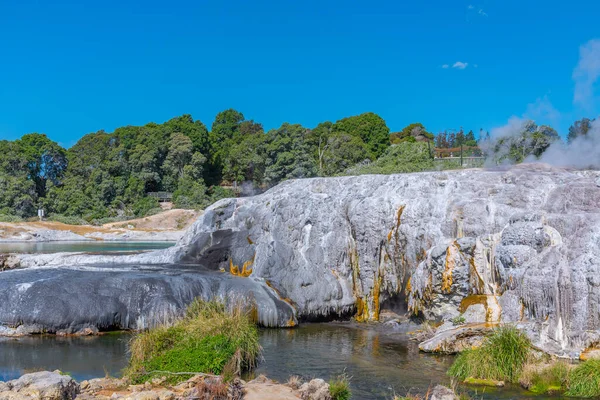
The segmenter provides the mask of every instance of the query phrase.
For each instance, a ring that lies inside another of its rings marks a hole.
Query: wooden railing
[[[146,194],[150,197],[154,197],[157,198],[159,202],[168,202],[172,201],[173,197],[173,193],[169,192],[149,192]]]

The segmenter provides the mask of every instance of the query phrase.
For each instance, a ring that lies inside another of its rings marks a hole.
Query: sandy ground
[[[149,217],[107,224],[102,226],[82,225],[71,225],[50,221],[46,221],[11,223],[0,223],[0,241],[67,241],[90,240],[130,240],[143,241],[147,240],[156,241],[162,240],[169,241],[178,240],[186,229],[201,215],[201,211],[177,209],[172,209]]]

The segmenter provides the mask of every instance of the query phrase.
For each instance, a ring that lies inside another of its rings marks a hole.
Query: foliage
[[[79,217],[73,216],[66,216],[59,214],[54,214],[47,217],[48,222],[49,221],[53,221],[58,222],[65,224],[72,225],[85,225],[89,222]]]
[[[569,128],[567,137],[567,141],[569,144],[578,137],[587,135],[588,132],[591,128],[592,123],[595,119],[591,120],[587,118],[583,118],[574,122]]]
[[[530,391],[537,394],[550,394],[564,391],[567,387],[570,373],[572,366],[565,361],[560,360],[549,364],[534,363],[525,365],[519,379],[519,383]]]
[[[360,137],[362,141],[366,144],[371,154],[376,158],[382,155],[390,145],[389,130],[384,120],[378,115],[372,112],[368,112],[359,115],[341,119],[331,126],[331,133],[338,133],[342,132],[353,136]]]
[[[457,358],[447,373],[463,381],[470,377],[481,379],[487,379],[512,382],[517,382],[523,368],[529,357],[531,344],[527,336],[516,328],[511,326],[504,326],[497,328],[484,342],[480,348],[463,351]]]
[[[397,144],[406,141],[412,142],[419,141],[433,141],[434,135],[427,131],[422,123],[412,123],[401,130],[401,131],[392,133],[390,136],[390,142],[393,144]]]
[[[465,322],[465,318],[463,315],[459,315],[451,320],[451,321],[454,326],[463,325]]]
[[[23,219],[20,217],[14,215],[10,215],[0,214],[0,222],[10,223],[14,223],[23,222]]]
[[[347,400],[351,398],[350,381],[349,377],[345,373],[334,378],[329,381],[329,390],[332,400]]]
[[[100,131],[83,136],[74,146],[66,150],[43,134],[33,133],[14,141],[0,141],[0,214],[24,218],[34,217],[39,207],[44,208],[47,215],[82,218],[89,222],[117,220],[127,217],[147,215],[158,206],[147,194],[160,191],[173,192],[176,207],[202,209],[218,199],[234,195],[221,186],[253,188],[238,195],[265,189],[287,179],[345,174],[418,172],[426,170],[460,168],[457,162],[433,163],[432,154],[450,154],[463,145],[468,156],[478,152],[474,131],[445,131],[433,137],[422,123],[414,123],[391,135],[385,122],[379,115],[369,112],[341,119],[335,122],[325,121],[310,129],[298,124],[283,123],[280,127],[265,133],[261,124],[245,118],[241,112],[229,108],[217,114],[209,132],[205,125],[187,114],[176,117],[161,124],[151,123],[141,126],[123,126],[110,133]],[[500,162],[520,162],[528,158],[538,157],[559,137],[552,128],[528,122],[517,134],[493,141],[480,130],[481,144],[485,144],[487,153]],[[583,118],[570,128],[569,140],[587,134],[593,121]]]
[[[130,360],[124,374],[135,382],[145,382],[164,373],[155,371],[166,371],[174,373],[188,372],[192,373],[231,374],[239,374],[241,370],[253,367],[260,352],[257,329],[250,317],[240,306],[234,306],[229,309],[222,303],[216,300],[208,301],[197,299],[188,306],[184,315],[170,326],[164,325],[136,335],[130,343]],[[188,379],[189,375],[170,375],[170,383]]]
[[[366,165],[360,165],[349,169],[345,173],[349,175],[360,174],[384,174],[401,173],[425,171],[434,169],[433,159],[426,143],[419,143],[403,142],[399,144],[391,146],[386,153],[373,163]]]
[[[284,123],[280,128],[268,132],[266,148],[266,154],[267,158],[264,179],[267,184],[274,184],[287,179],[312,177],[316,175],[316,170],[311,150],[306,140],[309,133],[307,129],[298,124],[293,124]]]
[[[600,396],[600,359],[591,359],[584,362],[572,370],[569,374],[568,390],[564,394],[568,396],[579,397],[585,397],[587,398]]]
[[[508,162],[511,163],[519,163],[524,161],[529,157],[539,158],[548,147],[553,143],[560,140],[558,133],[552,128],[548,126],[538,126],[532,121],[527,121],[521,125],[519,132],[501,137],[490,145],[488,151],[493,157],[495,162],[500,164]]]

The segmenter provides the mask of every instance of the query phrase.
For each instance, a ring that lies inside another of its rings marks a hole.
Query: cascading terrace
[[[406,292],[408,310],[430,319],[446,322],[462,314],[473,324],[516,323],[525,328],[537,344],[552,351],[574,354],[600,340],[600,212],[600,172],[566,170],[531,164],[504,170],[473,170],[290,180],[254,197],[221,200],[208,208],[174,248],[133,256],[53,255],[21,256],[19,262],[26,269],[1,273],[0,288],[0,323],[29,321],[30,325],[66,327],[78,312],[72,310],[81,297],[106,305],[115,302],[112,317],[96,313],[78,316],[77,326],[87,324],[104,329],[96,318],[138,328],[138,324],[126,323],[121,319],[135,308],[141,316],[169,304],[178,310],[195,295],[251,293],[257,305],[258,318],[267,326],[290,326],[297,320],[330,319],[355,315],[357,320],[377,320],[381,303]],[[101,274],[87,274],[85,279],[77,278],[85,268],[101,265],[121,268],[120,280],[130,284],[123,288]],[[45,298],[32,288],[19,292],[18,286],[46,279],[52,268],[58,268],[61,277],[44,282]],[[87,289],[64,294],[62,288],[76,288],[78,284]],[[43,300],[47,318],[38,313]],[[152,273],[141,273],[150,266],[157,269]],[[52,308],[70,311],[49,313]]]

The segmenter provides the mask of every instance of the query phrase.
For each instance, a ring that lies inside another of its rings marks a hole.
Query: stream
[[[351,377],[351,387],[354,399],[375,400],[391,400],[395,394],[418,393],[423,394],[437,384],[451,384],[446,372],[453,360],[453,356],[439,356],[420,353],[416,342],[409,340],[408,330],[416,329],[414,325],[360,324],[349,322],[333,322],[329,323],[306,323],[292,329],[260,329],[260,341],[263,348],[262,357],[256,369],[245,375],[244,379],[251,379],[260,374],[284,383],[291,375],[297,375],[306,380],[313,378],[329,379],[343,373]],[[69,374],[79,381],[109,375],[118,377],[127,363],[127,346],[131,334],[118,332],[88,337],[59,337],[52,335],[40,335],[17,338],[0,337],[0,380],[4,381],[16,378],[28,372],[59,369]],[[23,252],[90,251],[97,252],[138,251],[168,247],[173,243],[99,242],[11,243],[0,244],[0,251]],[[501,389],[461,388],[475,399],[546,399],[552,397],[531,395],[515,386]]]
[[[416,343],[409,341],[406,332],[386,332],[381,325],[360,325],[353,323],[310,323],[291,329],[260,329],[260,341],[263,348],[262,359],[257,368],[243,377],[248,380],[262,373],[277,381],[285,382],[292,375],[298,375],[305,380],[317,377],[325,379],[344,373],[351,377],[351,386],[354,399],[375,400],[391,400],[394,394],[423,393],[438,383],[450,384],[446,371],[454,357],[429,355],[419,352]],[[85,337],[59,337],[47,335],[18,338],[0,338],[0,379],[5,381],[16,378],[27,372],[60,369],[79,381],[107,375],[118,376],[127,363],[127,344],[131,335],[125,333],[112,333],[99,336]],[[464,388],[476,399],[547,399],[551,397],[533,396],[517,387],[509,387],[501,389]]]

